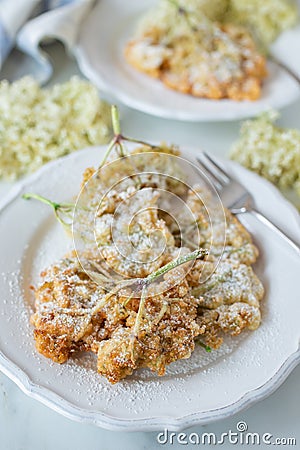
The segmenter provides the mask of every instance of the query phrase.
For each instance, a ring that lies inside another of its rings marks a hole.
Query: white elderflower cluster
[[[201,23],[207,26],[209,22],[231,23],[245,26],[258,41],[258,42],[263,49],[267,50],[270,44],[285,30],[295,25],[299,19],[298,8],[297,4],[295,0],[191,0],[160,0],[156,6],[143,18],[140,24],[140,30],[153,27],[163,28],[167,30],[173,29],[174,21],[177,22],[178,14],[175,5],[183,8],[193,14],[195,22],[199,25]],[[182,29],[177,31],[178,34]]]
[[[12,180],[20,176],[34,171],[47,162],[87,146],[103,144],[107,142],[110,136],[110,108],[108,104],[100,100],[96,88],[88,82],[75,77],[66,82],[43,90],[32,77],[25,77],[11,84],[7,80],[0,81],[0,178]]]
[[[253,34],[266,49],[283,31],[295,25],[298,19],[298,6],[295,0],[230,0],[226,16],[227,21],[243,25],[249,28]]]
[[[278,127],[274,123],[278,116],[276,112],[272,111],[264,114],[255,119],[247,121],[242,125],[240,138],[234,145],[230,153],[231,158],[235,160],[244,166],[256,172],[284,189],[289,188],[294,188],[300,196],[300,130],[294,129],[286,129]]]

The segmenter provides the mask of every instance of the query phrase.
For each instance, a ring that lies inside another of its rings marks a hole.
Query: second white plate
[[[140,16],[155,3],[155,0],[100,0],[90,13],[83,24],[76,51],[76,55],[82,72],[103,91],[108,93],[128,106],[150,114],[166,118],[187,121],[211,121],[240,119],[253,116],[271,108],[279,109],[295,101],[300,95],[300,88],[296,81],[286,72],[272,63],[268,63],[269,75],[264,84],[261,99],[252,102],[248,101],[238,102],[226,99],[217,101],[197,98],[168,89],[163,83],[137,71],[126,62],[123,53],[126,42],[133,34],[137,22]],[[294,40],[291,38],[291,43],[285,42],[285,54],[294,53]]]

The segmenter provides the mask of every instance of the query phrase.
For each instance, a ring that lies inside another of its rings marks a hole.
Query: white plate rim
[[[98,411],[89,411],[74,405],[49,389],[41,386],[31,380],[29,376],[6,356],[0,349],[0,370],[9,378],[28,396],[35,399],[66,417],[82,423],[90,423],[113,431],[154,431],[166,429],[177,431],[196,425],[203,425],[230,417],[260,401],[272,394],[286,379],[291,372],[300,362],[300,346],[297,351],[289,355],[273,376],[262,385],[245,393],[236,401],[223,407],[203,412],[197,412],[175,418],[161,417],[153,417],[145,419],[118,419]],[[0,203],[0,215],[7,206],[17,198],[25,187],[39,178],[46,172],[52,169],[57,165],[64,164],[64,161],[79,158],[87,150],[84,149],[78,152],[68,155],[45,165],[35,173],[18,182],[14,186]],[[275,186],[251,171],[251,175],[276,195],[279,201],[284,203],[286,207],[290,209],[300,226],[300,215],[294,206],[284,198]],[[241,170],[248,172],[250,171],[231,161],[226,161],[231,165],[237,167]]]

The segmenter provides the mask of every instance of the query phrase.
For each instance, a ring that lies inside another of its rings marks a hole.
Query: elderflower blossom
[[[300,196],[300,130],[279,128],[274,123],[278,116],[276,112],[272,111],[264,114],[253,120],[249,120],[243,123],[239,139],[232,148],[230,154],[231,158],[248,168],[263,176],[283,189],[290,188],[294,188]]]
[[[298,19],[298,7],[295,0],[230,0],[225,19],[230,22],[243,25],[250,28],[254,35],[266,49],[283,31],[295,25]]]
[[[92,84],[73,76],[69,81],[62,84],[58,84],[48,89],[42,89],[32,77],[25,77],[11,84],[7,80],[0,81],[0,177],[13,180],[24,174],[34,171],[47,162],[87,146],[103,144],[107,142],[110,136],[110,110],[109,105],[99,99],[97,90]]]
[[[173,28],[174,21],[177,22],[178,14],[177,9],[173,6],[178,6],[187,10],[194,15],[195,23],[204,25],[210,22],[233,23],[237,25],[242,25],[249,29],[253,37],[257,38],[263,49],[267,50],[270,44],[285,30],[292,27],[297,23],[299,16],[297,4],[295,0],[191,0],[160,0],[160,2],[142,19],[139,30],[155,27],[159,24],[159,27],[163,26],[169,33]],[[180,30],[184,25],[184,21],[179,26],[178,34],[180,34]]]

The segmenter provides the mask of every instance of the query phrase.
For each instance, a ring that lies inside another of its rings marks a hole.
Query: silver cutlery
[[[293,70],[285,64],[280,61],[273,55],[269,55],[269,60],[271,61],[286,72],[300,85],[300,76]]]
[[[205,173],[215,187],[225,207],[227,207],[234,215],[248,213],[252,214],[261,222],[276,233],[293,247],[300,256],[300,245],[297,243],[261,212],[256,209],[254,200],[252,194],[239,182],[230,176],[211,156],[204,152],[196,158],[200,166],[203,168]]]

